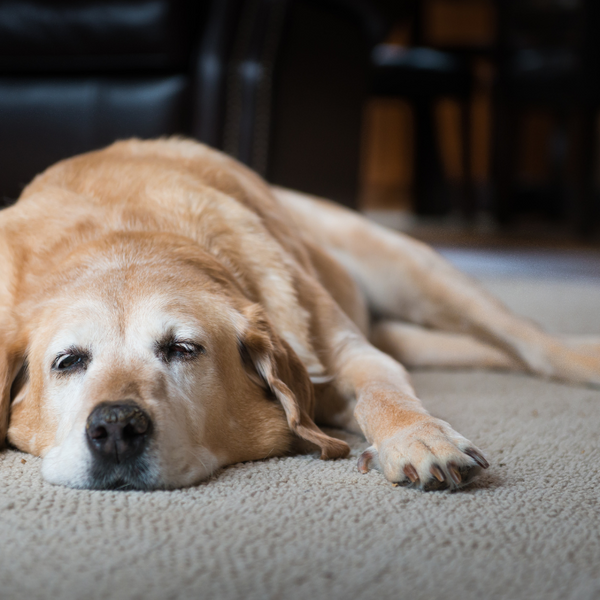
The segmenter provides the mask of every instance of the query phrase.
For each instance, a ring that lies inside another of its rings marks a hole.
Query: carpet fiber
[[[353,446],[352,459],[328,463],[306,456],[235,465],[195,488],[170,492],[89,492],[56,487],[41,481],[39,459],[13,451],[0,454],[0,599],[167,599],[171,598],[250,599],[473,599],[600,599],[600,391],[502,373],[423,371],[414,374],[414,382],[426,406],[483,449],[492,465],[476,483],[460,493],[425,493],[390,486],[377,471],[359,475],[355,461],[365,441],[340,433]],[[600,334],[600,284],[592,282],[521,281],[496,279],[484,284],[516,310],[556,332]]]

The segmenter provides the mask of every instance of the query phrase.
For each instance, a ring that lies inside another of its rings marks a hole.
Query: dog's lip
[[[154,476],[153,478],[151,466],[148,455],[144,454],[134,461],[125,463],[115,463],[109,462],[103,463],[96,461],[91,465],[88,482],[89,488],[99,490],[150,490],[158,487]]]
[[[157,486],[148,481],[141,479],[126,478],[118,475],[111,479],[101,478],[95,477],[90,479],[88,487],[89,489],[111,491],[147,491],[157,489]]]
[[[121,479],[118,479],[110,485],[108,485],[102,489],[113,491],[129,491],[140,490],[133,483],[125,481]]]

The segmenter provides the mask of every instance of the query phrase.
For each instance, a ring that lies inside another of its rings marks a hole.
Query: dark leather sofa
[[[0,3],[0,188],[4,198],[15,199],[31,177],[50,164],[64,157],[108,144],[116,139],[132,136],[149,137],[190,132],[191,79],[189,62],[201,22],[206,20],[207,6],[183,0],[174,2],[152,0],[59,2],[15,0]]]
[[[368,44],[364,37],[364,25],[340,1],[282,0],[9,0],[0,2],[0,196],[6,204],[16,199],[24,185],[36,174],[57,160],[132,136],[147,138],[176,134],[196,137],[241,159],[275,183],[325,195],[352,206],[356,198],[361,112],[367,90]]]

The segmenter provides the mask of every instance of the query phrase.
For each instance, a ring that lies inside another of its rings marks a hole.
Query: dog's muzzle
[[[104,463],[121,464],[133,462],[142,454],[152,433],[152,422],[148,414],[144,411],[133,401],[122,401],[118,402],[104,402],[95,407],[87,419],[86,428],[87,441],[93,455]]]

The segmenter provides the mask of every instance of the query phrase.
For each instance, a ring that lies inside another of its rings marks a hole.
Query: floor
[[[353,447],[350,459],[324,462],[313,456],[296,456],[232,465],[198,486],[183,490],[146,492],[74,490],[48,484],[40,476],[40,459],[12,451],[0,452],[0,576],[2,600],[106,600],[216,599],[221,600],[399,600],[597,600],[600,596],[600,499],[599,390],[503,372],[422,370],[412,374],[416,388],[427,409],[449,423],[483,450],[491,465],[474,484],[457,493],[419,491],[390,485],[376,469],[363,476],[356,469],[356,458],[367,445],[363,439],[336,431]],[[562,281],[503,277],[482,279],[484,286],[517,312],[557,333],[600,334],[600,284],[595,281]]]
[[[507,249],[461,248],[435,245],[436,249],[460,269],[465,272],[477,277],[549,277],[562,280],[589,279],[600,281],[600,251],[530,249],[517,248]]]
[[[482,221],[470,227],[459,221],[416,219],[410,212],[387,210],[364,211],[367,216],[378,223],[407,234],[433,246],[461,270],[476,277],[490,277],[549,278],[569,280],[583,279],[600,281],[600,247],[596,240],[584,241],[573,236],[568,232],[534,224],[530,226],[525,224],[508,232],[500,231],[488,222]]]

